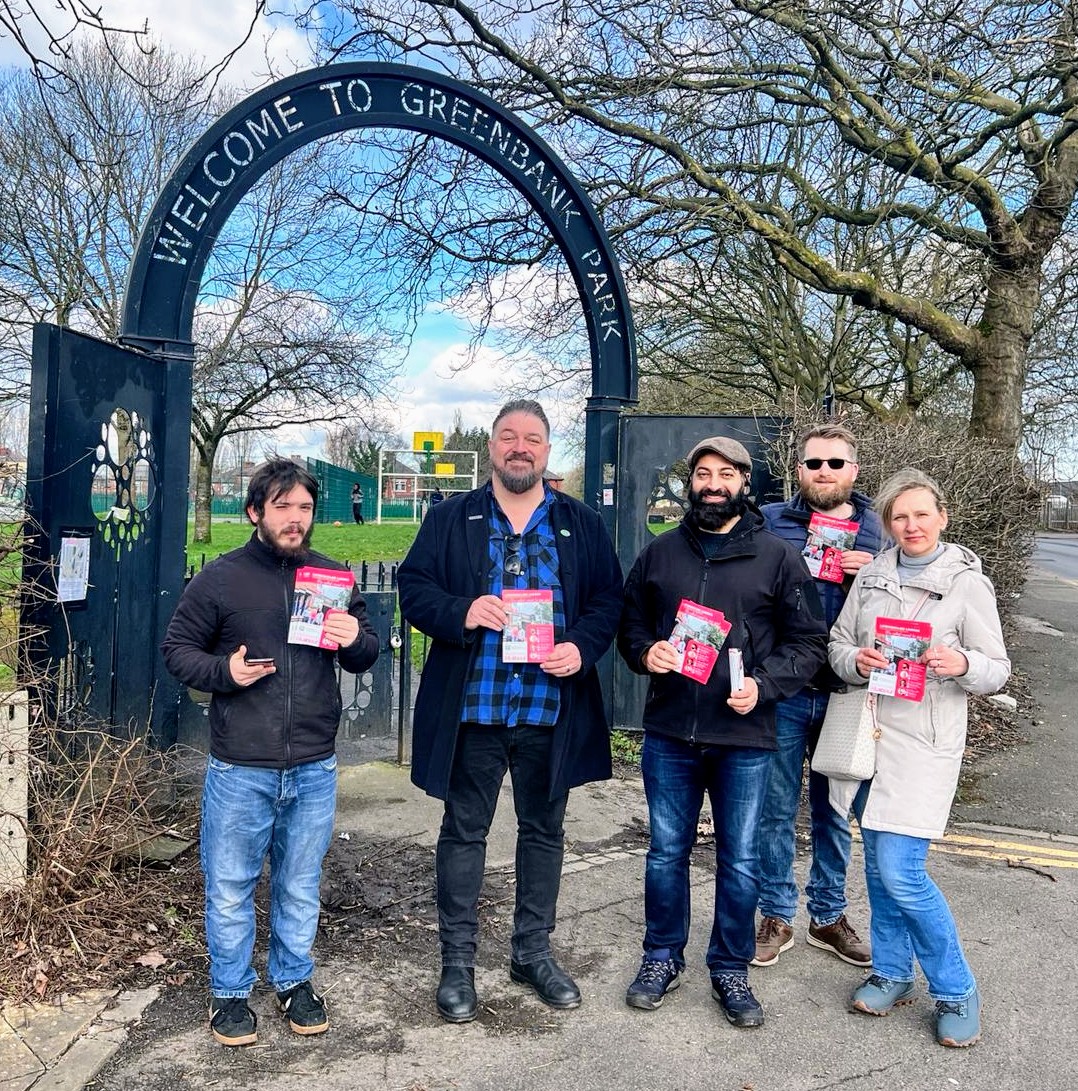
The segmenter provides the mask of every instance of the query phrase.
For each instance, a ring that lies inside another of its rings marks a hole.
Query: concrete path
[[[638,963],[642,928],[643,849],[625,845],[624,831],[647,817],[639,781],[615,781],[574,791],[567,818],[568,854],[554,947],[582,988],[585,1001],[576,1012],[553,1012],[508,978],[506,932],[489,944],[478,976],[482,1013],[472,1025],[447,1026],[435,1014],[432,995],[438,973],[429,941],[419,945],[404,929],[394,950],[376,963],[340,956],[320,962],[317,981],[330,989],[332,1028],[324,1037],[302,1039],[290,1034],[263,991],[253,999],[260,1016],[258,1045],[232,1051],[216,1045],[207,1032],[204,1002],[172,989],[147,1006],[150,997],[82,998],[61,1026],[54,1013],[8,1013],[0,1028],[0,1091],[82,1088],[98,1091],[149,1091],[317,1088],[321,1091],[579,1091],[794,1091],[840,1087],[845,1091],[1069,1091],[1078,1085],[1075,922],[1078,903],[1078,831],[1074,723],[1078,716],[1078,656],[1073,633],[1078,620],[1078,588],[1036,576],[1023,600],[1023,611],[1062,633],[1029,631],[1014,650],[1015,661],[1036,685],[1041,707],[1033,743],[986,762],[984,801],[959,808],[951,834],[933,850],[931,870],[951,902],[985,997],[985,1039],[970,1051],[944,1050],[932,1038],[932,1005],[922,990],[917,1003],[881,1020],[845,1012],[846,998],[863,973],[804,943],[804,917],[796,922],[797,943],[773,968],[752,970],[752,983],[768,1014],[760,1030],[733,1030],[711,998],[704,959],[714,880],[704,857],[693,868],[693,926],[686,983],[655,1013],[630,1010],[622,999]],[[387,764],[347,769],[342,777],[338,831],[373,840],[404,835],[433,847],[441,806],[410,787],[406,771]],[[511,799],[503,798],[492,836],[487,869],[512,864]],[[859,845],[855,847],[849,886],[852,920],[866,931],[868,916]],[[84,1060],[95,1041],[116,1033],[123,1041],[108,1062]],[[102,1007],[108,1008],[87,1034],[84,1027]]]

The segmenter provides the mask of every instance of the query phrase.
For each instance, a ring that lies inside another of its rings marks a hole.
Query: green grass
[[[316,524],[311,545],[320,552],[342,562],[391,562],[403,559],[418,530],[418,524],[387,522],[380,525],[371,524],[334,526],[330,524]],[[187,553],[188,563],[200,566],[202,557],[209,560],[244,544],[250,536],[252,528],[247,522],[216,522],[212,523],[212,543],[208,545],[192,542],[193,523],[189,523],[188,530]]]
[[[643,741],[643,736],[639,733],[629,733],[619,730],[613,730],[610,737],[612,755],[615,760],[636,766],[640,765]]]

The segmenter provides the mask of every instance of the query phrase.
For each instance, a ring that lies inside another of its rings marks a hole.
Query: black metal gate
[[[27,504],[32,529],[26,557],[32,597],[22,615],[40,635],[28,642],[35,674],[46,674],[50,682],[38,692],[74,722],[98,722],[133,732],[148,725],[156,743],[168,746],[175,738],[175,693],[159,660],[158,646],[183,584],[169,577],[175,566],[161,564],[162,555],[181,555],[186,533],[186,478],[190,392],[189,365],[174,367],[167,361],[44,323],[34,330],[32,392],[27,470]]]
[[[663,500],[680,506],[686,484],[672,471],[697,441],[710,436],[723,435],[739,440],[748,450],[754,462],[750,491],[756,502],[782,498],[778,483],[773,480],[767,458],[767,446],[777,438],[783,419],[773,417],[650,415],[628,415],[621,417],[619,433],[619,486],[617,490],[616,549],[626,576],[649,539],[648,512]],[[648,680],[631,672],[617,656],[610,652],[603,681],[610,684],[611,725],[617,729],[639,730]]]

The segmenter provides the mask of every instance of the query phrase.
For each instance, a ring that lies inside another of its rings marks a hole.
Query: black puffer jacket
[[[644,674],[643,657],[652,644],[671,635],[679,603],[684,597],[712,609],[721,609],[732,627],[706,686],[677,673],[652,674],[643,717],[645,730],[694,742],[775,749],[774,701],[793,695],[810,681],[826,658],[827,633],[814,583],[796,550],[764,529],[759,512],[753,507],[722,539],[720,555],[707,560],[691,517],[650,543],[637,559],[629,575],[617,646],[631,670]],[[759,689],[759,702],[749,714],[739,715],[725,703],[731,692],[727,647],[742,649],[746,677],[754,677]]]
[[[354,589],[348,610],[360,623],[360,632],[354,644],[334,652],[287,642],[296,570],[301,565],[343,570],[343,564],[311,551],[300,561],[281,561],[254,533],[246,545],[210,562],[188,585],[178,604],[161,647],[168,670],[187,686],[212,693],[210,709],[210,752],[216,759],[240,765],[285,768],[332,756],[342,706],[334,668],[335,656],[344,668],[354,673],[367,669],[378,657],[378,640],[367,617],[363,597]],[[230,676],[228,658],[242,644],[250,657],[274,657],[277,671],[247,687],[238,686]]]

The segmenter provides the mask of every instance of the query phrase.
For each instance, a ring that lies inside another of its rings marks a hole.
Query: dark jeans
[[[642,771],[649,812],[651,835],[646,861],[644,950],[648,959],[671,960],[683,968],[690,921],[690,858],[705,792],[709,797],[713,814],[716,858],[713,923],[706,960],[712,974],[723,971],[745,971],[756,950],[754,919],[758,891],[757,868],[757,830],[767,788],[771,751],[749,747],[701,746],[647,731],[643,744]]]
[[[549,935],[554,929],[563,858],[563,822],[568,793],[551,800],[548,793],[553,729],[523,725],[510,727],[463,723],[460,729],[436,853],[437,902],[443,966],[474,966],[478,931],[477,906],[484,874],[487,836],[506,769],[510,771],[517,822],[516,867],[516,897],[510,956],[519,963],[535,962],[550,955]]]

